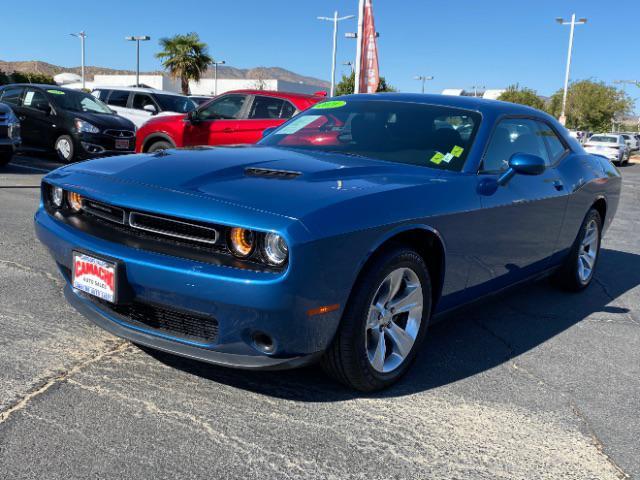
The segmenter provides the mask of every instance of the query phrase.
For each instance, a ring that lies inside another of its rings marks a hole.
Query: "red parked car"
[[[155,117],[145,123],[137,132],[136,145],[136,152],[151,152],[169,148],[208,145],[251,144],[260,140],[265,129],[279,126],[291,117],[324,99],[324,95],[315,95],[255,90],[239,90],[225,93],[200,106],[188,114],[161,116]]]

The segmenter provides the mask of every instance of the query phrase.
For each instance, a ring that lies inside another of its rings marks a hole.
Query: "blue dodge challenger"
[[[89,161],[57,169],[43,179],[41,205],[35,216],[37,235],[50,251],[67,283],[65,295],[73,306],[104,329],[142,345],[222,366],[250,369],[287,369],[320,360],[327,373],[349,386],[366,392],[383,388],[398,380],[412,364],[431,321],[457,308],[525,281],[551,275],[565,290],[578,291],[590,285],[597,263],[601,238],[613,220],[620,197],[621,179],[618,170],[604,157],[587,154],[555,119],[537,110],[513,104],[462,97],[400,94],[352,95],[324,101],[267,134],[258,145],[162,151],[155,153]]]

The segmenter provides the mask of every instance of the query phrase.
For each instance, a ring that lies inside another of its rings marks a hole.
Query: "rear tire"
[[[411,365],[424,338],[431,312],[432,297],[430,276],[424,260],[413,250],[400,246],[396,246],[385,251],[376,257],[360,276],[344,312],[340,326],[332,343],[321,360],[322,368],[332,377],[349,387],[362,391],[374,391],[388,387],[400,379]]]
[[[175,147],[173,145],[166,141],[156,141],[148,148],[147,152],[149,153],[153,153],[159,151],[170,149]]]
[[[71,163],[75,160],[75,150],[73,140],[69,135],[62,135],[58,137],[54,145],[54,149],[56,153],[58,158],[61,162],[66,164]]]
[[[563,265],[557,273],[555,278],[557,285],[566,290],[576,292],[583,290],[588,287],[593,278],[599,257],[601,243],[602,227],[602,220],[598,211],[592,208],[587,214],[581,226],[577,237]]]

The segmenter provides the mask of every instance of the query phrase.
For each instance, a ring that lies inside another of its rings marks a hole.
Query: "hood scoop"
[[[245,174],[248,176],[260,177],[276,179],[293,179],[303,174],[301,172],[285,170],[266,168],[253,167],[245,168]]]

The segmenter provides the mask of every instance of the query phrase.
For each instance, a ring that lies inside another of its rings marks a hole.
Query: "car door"
[[[126,118],[133,122],[138,128],[147,120],[146,118],[142,119],[140,116],[136,115],[134,111],[129,108],[129,102],[130,92],[125,90],[111,90],[107,98],[106,102],[112,110],[116,112],[117,114]]]
[[[475,227],[469,236],[475,261],[469,279],[468,287],[476,289],[478,294],[483,294],[524,279],[546,269],[555,251],[568,199],[568,191],[556,166],[566,153],[567,147],[549,126],[530,118],[506,118],[498,122],[487,147],[478,177],[478,189],[482,208],[478,211]],[[508,167],[508,161],[515,153],[524,153],[543,157],[547,166],[543,174],[530,176],[516,174],[505,186],[498,186],[496,180]],[[554,140],[555,152],[551,152],[549,137]]]
[[[46,148],[53,146],[51,138],[56,125],[55,120],[55,112],[47,96],[42,90],[36,88],[26,87],[20,108],[21,130],[22,137],[25,143],[34,146]]]
[[[240,134],[240,119],[246,116],[248,104],[248,96],[243,94],[229,94],[220,97],[197,110],[190,116],[191,121],[186,121],[182,146],[213,145],[223,145],[243,143]]]
[[[133,92],[130,99],[130,105],[131,115],[135,116],[141,124],[134,122],[138,127],[145,123],[153,116],[161,111],[159,106],[149,94],[138,92]],[[145,110],[145,107],[150,105],[155,109],[155,113]]]
[[[279,126],[294,115],[298,109],[287,100],[269,96],[255,95],[252,98],[246,119],[240,121],[240,131],[238,136],[241,141],[238,143],[255,143],[262,138],[262,134],[265,129]]]

